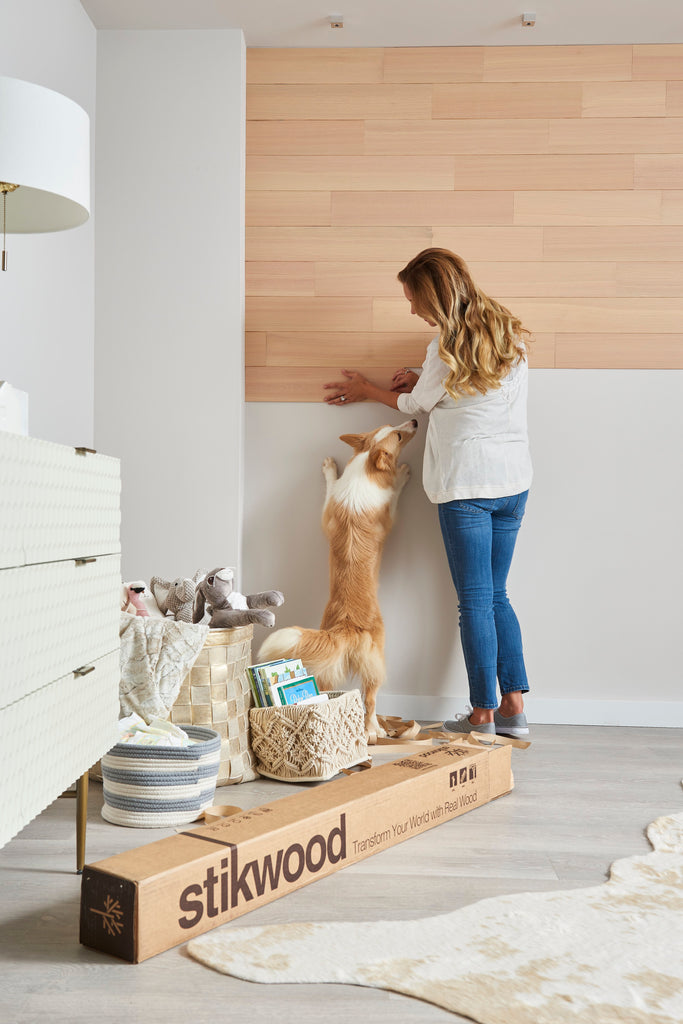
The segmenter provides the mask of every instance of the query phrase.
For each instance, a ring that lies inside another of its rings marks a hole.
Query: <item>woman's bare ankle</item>
[[[502,696],[499,708],[499,713],[506,717],[511,717],[517,714],[523,713],[524,705],[522,694],[515,691]]]
[[[469,717],[470,723],[473,725],[478,725],[493,722],[493,715],[494,713],[492,709],[484,709],[474,707]]]

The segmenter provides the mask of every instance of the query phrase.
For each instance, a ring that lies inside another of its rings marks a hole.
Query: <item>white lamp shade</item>
[[[90,164],[89,119],[84,110],[72,100],[50,89],[17,79],[0,76],[0,181],[21,186],[7,196],[7,233],[51,232],[78,226],[88,220],[90,204]]]

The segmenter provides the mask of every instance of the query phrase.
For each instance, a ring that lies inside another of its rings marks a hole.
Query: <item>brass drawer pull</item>
[[[77,669],[73,672],[74,677],[82,677],[96,670],[94,665],[90,665],[88,666],[83,666]]]
[[[74,561],[77,566],[82,565],[93,563],[97,561],[97,557],[84,557],[80,558],[76,558]]]
[[[92,454],[97,454],[97,450],[85,447],[75,447],[75,452],[80,455],[85,455],[89,453]]]

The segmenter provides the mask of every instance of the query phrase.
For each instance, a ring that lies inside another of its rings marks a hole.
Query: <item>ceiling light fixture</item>
[[[344,19],[343,14],[328,14],[328,20],[331,27],[334,28],[340,29],[344,27]]]
[[[536,12],[526,12],[521,15],[522,26],[527,27],[534,27],[536,22]]]

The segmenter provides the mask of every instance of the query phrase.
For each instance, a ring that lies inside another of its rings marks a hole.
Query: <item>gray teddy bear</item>
[[[274,590],[248,595],[244,595],[234,591],[234,571],[228,567],[219,567],[206,574],[197,584],[194,599],[193,622],[198,624],[203,618],[207,607],[210,615],[209,624],[210,628],[230,628],[255,623],[268,627],[273,627],[276,618],[270,608],[282,605],[284,601],[283,593]]]

